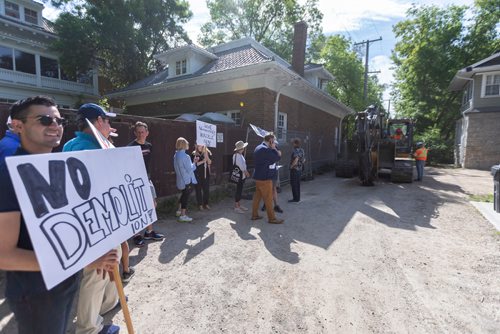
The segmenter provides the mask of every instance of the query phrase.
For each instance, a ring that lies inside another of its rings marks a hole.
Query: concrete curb
[[[493,203],[483,202],[479,202],[471,201],[471,204],[478,209],[479,212],[493,225],[494,225],[497,230],[500,231],[500,213],[495,212],[493,207]]]

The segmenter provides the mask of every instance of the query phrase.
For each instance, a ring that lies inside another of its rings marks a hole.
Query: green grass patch
[[[493,194],[486,194],[482,195],[470,195],[469,198],[471,201],[480,202],[484,202],[493,203]]]

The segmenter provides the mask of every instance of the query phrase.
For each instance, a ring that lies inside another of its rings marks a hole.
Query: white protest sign
[[[21,209],[42,273],[47,289],[50,289],[155,221],[157,217],[140,147],[135,146],[108,150],[92,150],[7,157],[6,162]]]
[[[86,121],[93,133],[100,146],[104,149],[115,148],[115,146],[95,127],[86,117]]]
[[[204,145],[208,147],[216,147],[216,133],[217,133],[216,129],[216,125],[196,120],[196,143],[200,145]]]

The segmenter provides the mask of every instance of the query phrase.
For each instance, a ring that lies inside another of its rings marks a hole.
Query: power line
[[[362,41],[362,42],[355,43],[354,46],[366,44],[365,64],[364,83],[364,85],[363,96],[365,104],[367,101],[367,92],[368,78],[369,70],[368,65],[369,55],[369,51],[370,43],[383,40],[382,39],[382,37],[379,37],[378,39]]]

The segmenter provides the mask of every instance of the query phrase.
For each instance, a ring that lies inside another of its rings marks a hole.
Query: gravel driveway
[[[500,235],[468,201],[469,194],[492,194],[493,182],[488,172],[472,170],[428,168],[423,182],[408,184],[394,184],[382,180],[374,187],[361,187],[356,179],[340,179],[331,174],[317,176],[314,180],[302,183],[302,201],[296,205],[287,203],[291,191],[287,186],[280,195],[285,225],[270,225],[263,221],[250,221],[250,213],[243,215],[233,212],[231,199],[214,205],[210,212],[193,212],[194,224],[179,224],[172,218],[157,223],[157,229],[168,236],[164,242],[153,242],[141,249],[132,249],[131,262],[138,272],[125,288],[135,328],[138,333],[500,333]],[[12,333],[15,326],[4,300],[0,299],[0,323],[3,333]],[[126,331],[121,312],[107,316]]]

